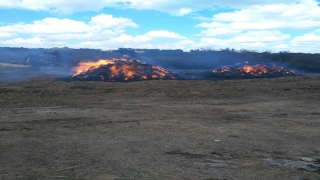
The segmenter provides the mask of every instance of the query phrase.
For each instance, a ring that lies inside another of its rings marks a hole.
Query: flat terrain
[[[320,179],[320,75],[313,76],[221,81],[147,81],[124,83],[86,82],[69,82],[57,81],[49,77],[38,78],[14,83],[0,83],[0,180],[13,179],[99,179],[125,179],[245,179],[291,179],[295,180],[310,179]]]

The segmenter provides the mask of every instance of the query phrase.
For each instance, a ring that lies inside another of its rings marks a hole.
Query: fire
[[[277,66],[274,64],[258,64],[250,65],[247,61],[244,66],[240,63],[238,63],[234,66],[223,66],[222,68],[218,69],[214,69],[212,72],[214,77],[230,78],[243,77],[270,77],[289,76],[296,75],[298,74],[292,71],[288,70],[287,70],[282,67]]]
[[[245,65],[243,68],[243,70],[247,73],[249,73],[254,70],[253,67]]]
[[[123,59],[115,59],[109,60],[101,59],[96,62],[80,62],[77,66],[73,68],[74,73],[72,76],[73,79],[78,80],[88,80],[109,81],[134,81],[138,80],[161,79],[176,79],[176,76],[172,73],[159,66],[155,66],[140,62],[139,60],[130,60],[121,58]]]
[[[98,67],[102,66],[103,65],[113,64],[115,63],[111,60],[100,60],[97,62],[80,62],[77,67],[76,67],[72,69],[76,72],[73,75],[73,77],[86,72],[97,68]]]

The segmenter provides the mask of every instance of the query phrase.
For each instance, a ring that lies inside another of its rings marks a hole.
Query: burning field
[[[170,71],[162,67],[130,59],[102,59],[95,62],[81,62],[72,68],[66,67],[68,77],[58,81],[56,76],[44,76],[43,71],[56,71],[59,67],[44,69],[37,69],[38,76],[27,80],[0,84],[0,180],[13,179],[112,179],[116,180],[137,179],[279,179],[320,179],[320,146],[319,142],[320,110],[320,75],[300,76],[295,72],[274,64],[255,64],[245,63],[208,70]],[[32,68],[12,71],[12,67],[5,67],[7,73],[32,72]],[[223,79],[229,81],[214,81]],[[64,76],[66,71],[61,71]]]
[[[276,77],[291,76],[295,76],[299,74],[292,71],[276,65],[275,63],[263,64],[250,64],[247,62],[243,63],[238,63],[233,66],[223,66],[222,68],[216,69],[213,70],[211,76],[214,78],[269,78]]]
[[[95,81],[118,82],[138,81],[147,80],[190,80],[188,79],[198,80],[235,79],[256,78],[269,78],[289,76],[295,76],[299,74],[279,66],[273,63],[265,64],[249,64],[248,62],[242,63],[238,63],[233,66],[224,66],[221,68],[215,69],[211,71],[201,70],[193,70],[185,71],[177,70],[173,73],[163,67],[151,65],[138,60],[128,59],[117,59],[107,60],[101,59],[95,62],[90,61],[86,62],[81,62],[76,66],[72,68],[73,74],[69,80],[86,81]]]
[[[143,63],[138,60],[119,59],[107,60],[101,59],[96,62],[81,62],[72,70],[76,72],[72,76],[72,80],[98,81],[105,81],[109,82],[122,81],[131,81],[152,80],[173,80],[178,78],[174,74],[167,70],[159,66],[155,66],[145,63]]]

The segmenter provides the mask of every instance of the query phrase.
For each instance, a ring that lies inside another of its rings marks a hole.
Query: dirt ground
[[[93,179],[102,180],[117,179],[205,179],[209,180],[228,179],[291,179],[295,180],[310,179],[320,180],[320,75],[266,79],[229,80],[223,81],[167,81],[163,80],[123,83],[89,82],[69,82],[57,81],[49,77],[37,78],[17,83],[0,83],[0,180],[17,179]]]

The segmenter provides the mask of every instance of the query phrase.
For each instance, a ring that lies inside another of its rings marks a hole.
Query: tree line
[[[221,49],[217,50],[209,49],[202,49],[192,50],[188,53],[178,49],[174,50],[144,49],[120,48],[116,50],[105,51],[97,49],[86,49],[58,48],[42,49],[44,48],[20,48],[0,47],[0,62],[22,62],[25,57],[32,55],[35,57],[40,57],[34,59],[35,62],[42,58],[51,58],[48,56],[43,56],[47,51],[54,50],[58,50],[61,55],[63,65],[73,66],[82,61],[95,61],[99,59],[105,59],[120,58],[124,56],[129,58],[136,59],[155,65],[159,65],[165,68],[176,69],[211,69],[218,68],[222,66],[229,66],[238,63],[248,62],[253,64],[256,63],[275,63],[280,66],[284,66],[288,68],[299,69],[297,70],[320,73],[320,53],[296,53],[287,51],[277,52],[260,52],[248,50]]]

